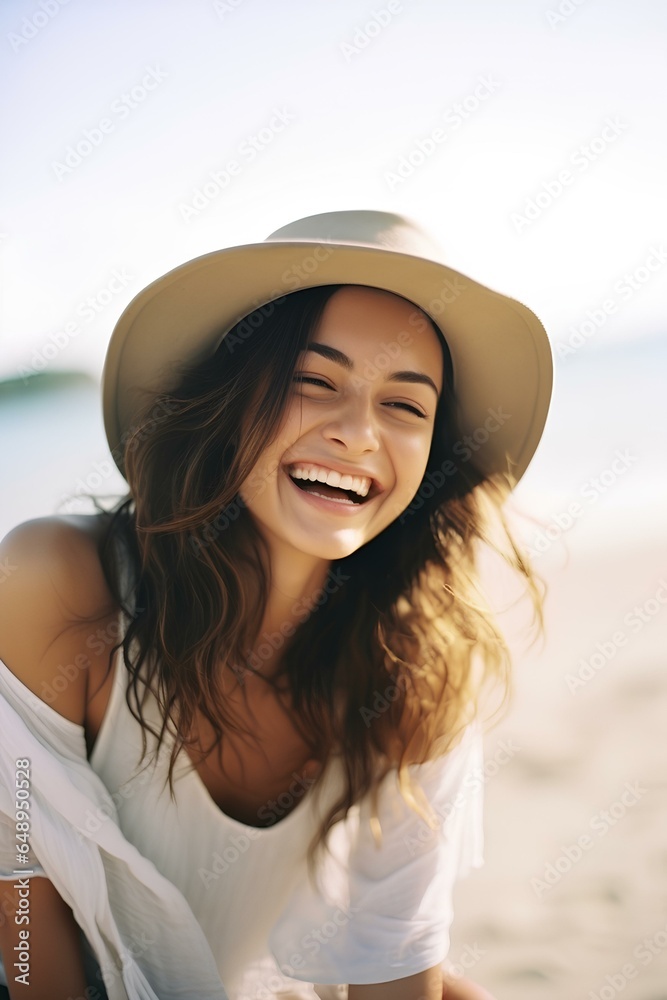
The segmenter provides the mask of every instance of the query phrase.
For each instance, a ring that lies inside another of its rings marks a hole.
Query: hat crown
[[[368,246],[442,262],[442,249],[416,222],[397,213],[369,210],[347,210],[308,216],[290,223],[273,232],[266,238],[265,242],[312,242]]]

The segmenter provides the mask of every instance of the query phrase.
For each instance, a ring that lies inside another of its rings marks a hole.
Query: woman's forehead
[[[326,350],[317,352],[323,356],[327,355],[326,348],[330,348],[329,359],[338,361],[351,370],[381,355],[381,362],[386,366],[387,360],[391,361],[390,368],[397,369],[417,366],[429,374],[441,391],[443,376],[443,362],[441,337],[431,320],[413,303],[399,296],[384,290],[362,286],[346,285],[333,294],[328,301],[318,324],[309,339],[309,344],[323,345]],[[351,363],[343,362],[342,353]]]

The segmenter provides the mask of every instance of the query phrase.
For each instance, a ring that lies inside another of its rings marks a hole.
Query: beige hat
[[[112,332],[102,376],[103,411],[106,434],[114,458],[121,472],[124,446],[141,413],[158,392],[173,387],[174,364],[195,364],[212,355],[232,326],[255,309],[298,289],[327,284],[355,284],[388,290],[414,303],[440,327],[451,353],[463,458],[472,456],[484,472],[510,472],[517,482],[526,470],[542,435],[551,396],[553,373],[551,346],[542,324],[527,307],[476,282],[440,262],[440,250],[415,222],[394,213],[356,210],[318,214],[291,223],[272,233],[264,242],[233,247],[203,255],[172,270],[146,287],[127,306]]]

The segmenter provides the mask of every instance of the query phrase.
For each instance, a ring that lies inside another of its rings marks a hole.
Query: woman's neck
[[[256,644],[256,654],[264,661],[260,671],[268,676],[279,656],[278,651],[308,617],[322,605],[323,588],[330,570],[330,561],[316,558],[307,554],[294,552],[281,554],[271,551],[271,568],[268,574],[269,590],[265,611]],[[273,648],[273,655],[268,655]]]
[[[270,576],[269,594],[265,611],[263,626],[280,628],[281,624],[299,622],[304,619],[304,608],[311,609],[318,606],[316,602],[321,596],[321,591],[329,572],[330,562],[321,560],[317,563],[295,560],[289,562],[273,563]]]

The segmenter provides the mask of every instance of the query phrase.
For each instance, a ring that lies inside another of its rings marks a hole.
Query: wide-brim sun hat
[[[194,365],[213,355],[228,332],[247,314],[294,291],[319,285],[342,284],[368,286],[392,292],[412,302],[430,317],[444,336],[451,355],[461,444],[458,457],[473,454],[475,463],[485,474],[505,473],[515,486],[528,467],[544,430],[552,392],[553,360],[548,335],[538,317],[522,303],[492,290],[442,263],[440,249],[415,221],[391,212],[355,210],[325,213],[302,218],[275,231],[262,242],[236,246],[205,254],[174,268],[139,292],[122,312],[110,339],[102,377],[102,401],[105,430],[112,455],[122,474],[124,447],[155,396],[173,387],[176,367]]]

